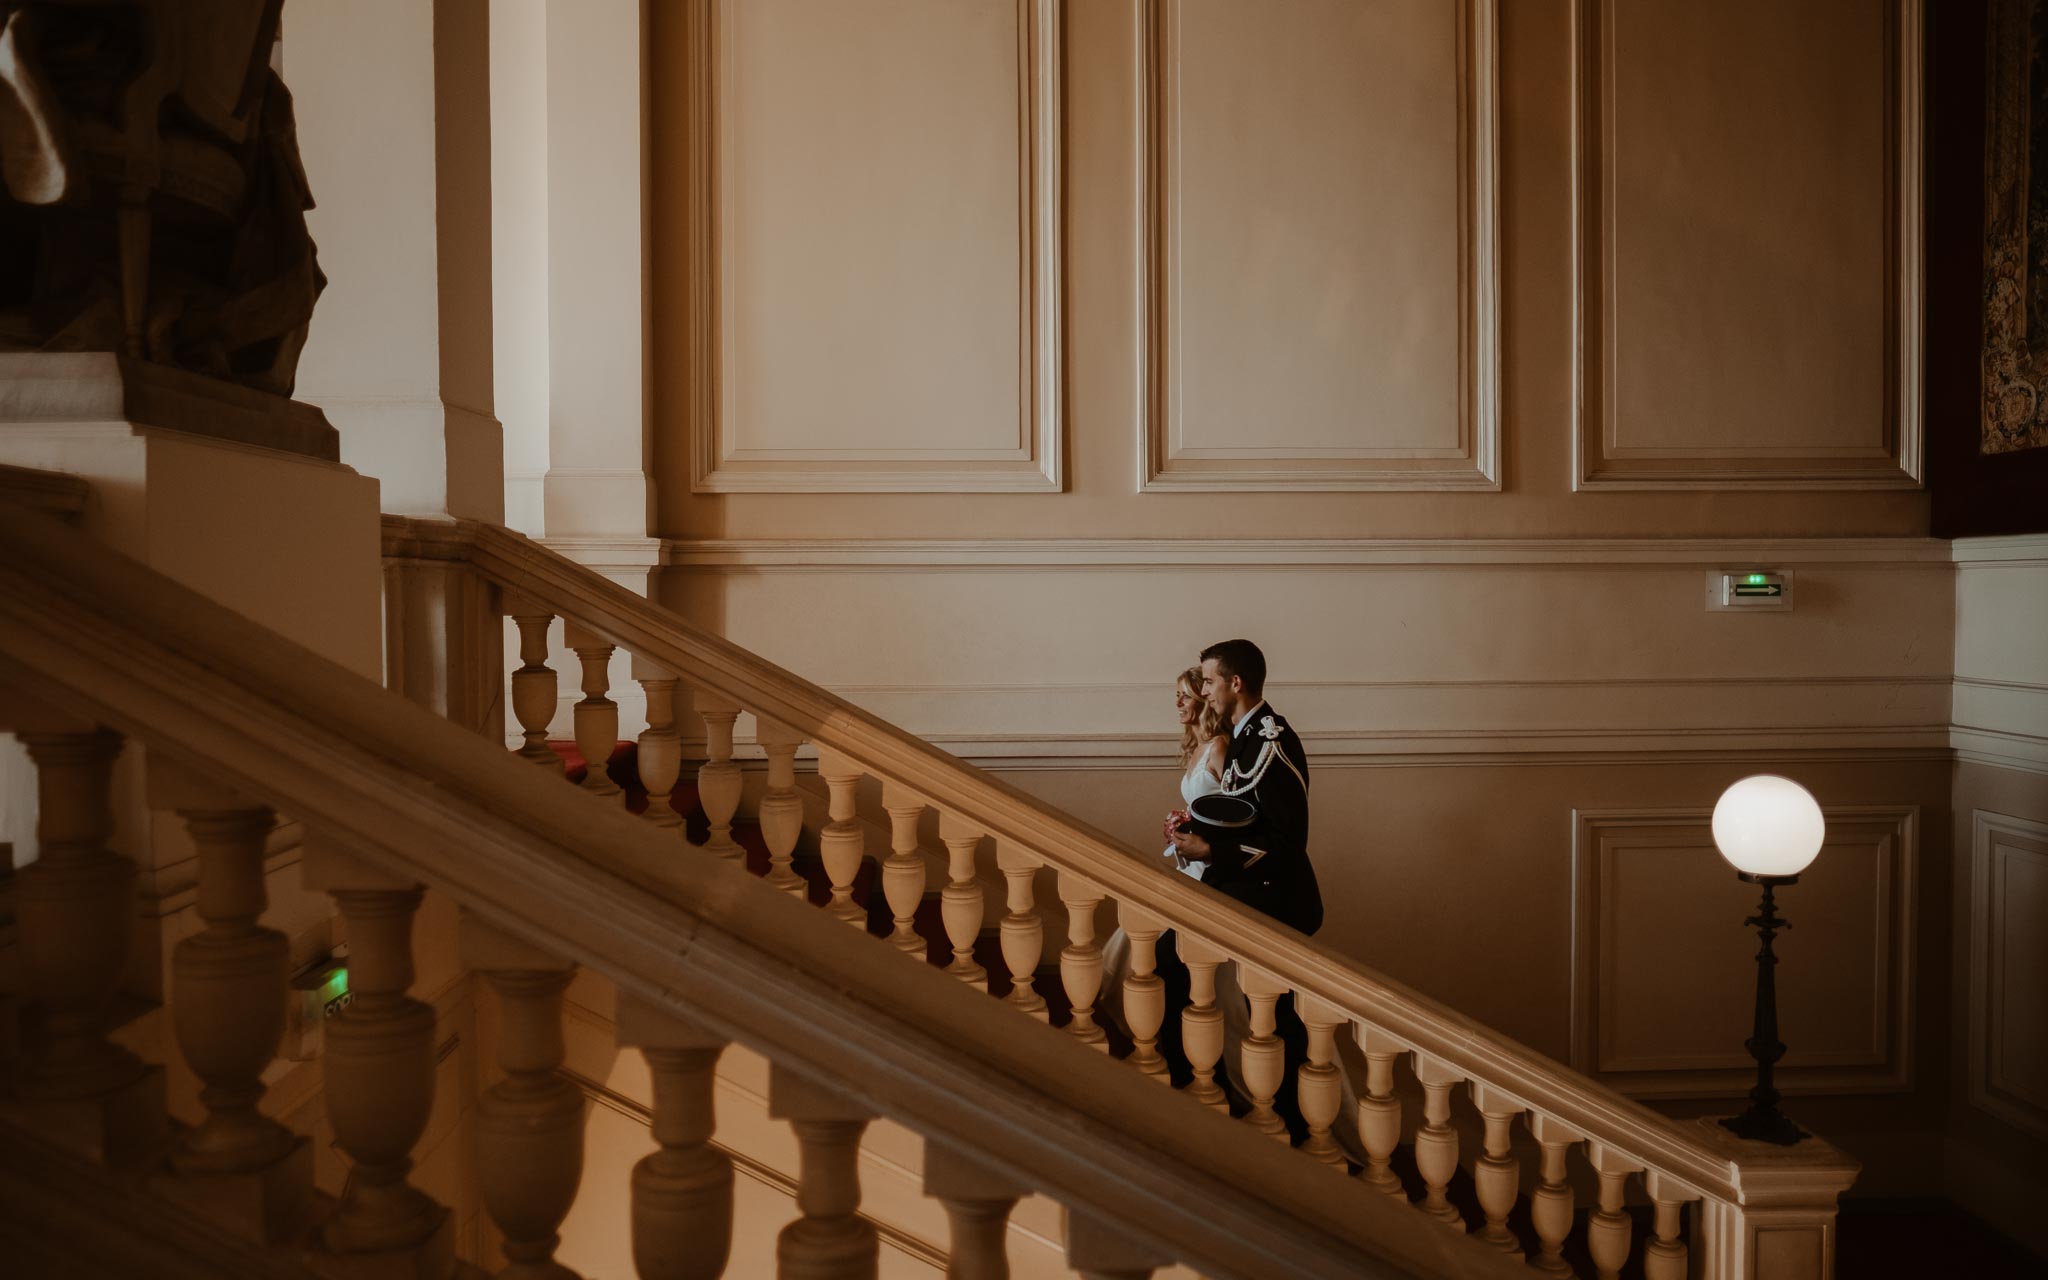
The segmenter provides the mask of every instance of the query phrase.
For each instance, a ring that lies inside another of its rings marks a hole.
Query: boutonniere
[[[1277,740],[1280,732],[1274,716],[1263,716],[1260,723],[1259,733],[1262,738],[1268,740]]]

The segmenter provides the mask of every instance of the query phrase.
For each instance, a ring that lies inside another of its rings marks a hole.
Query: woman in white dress
[[[1188,819],[1187,808],[1199,797],[1222,792],[1221,778],[1229,741],[1222,731],[1221,716],[1201,693],[1201,668],[1192,666],[1176,680],[1175,709],[1181,728],[1180,763],[1183,768],[1179,786],[1184,806],[1168,814],[1165,831]],[[1190,877],[1201,880],[1205,864],[1187,862],[1169,842],[1164,851],[1165,858]]]
[[[1180,674],[1175,685],[1175,713],[1181,728],[1179,789],[1183,806],[1166,815],[1163,831],[1189,819],[1187,809],[1198,797],[1222,792],[1221,775],[1229,744],[1219,714],[1201,694],[1201,668],[1193,666]],[[1224,1016],[1225,1048],[1221,1067],[1231,1084],[1244,1097],[1239,1046],[1249,1029],[1249,1007],[1236,982],[1234,964],[1219,965],[1216,976],[1217,1003]],[[1113,1018],[1129,1034],[1122,1008],[1122,982],[1129,969],[1129,943],[1124,931],[1118,927],[1103,946],[1104,984],[1097,1010]],[[1185,861],[1169,842],[1161,854],[1167,868],[1200,881],[1206,864]],[[1169,1046],[1178,1046],[1179,1038],[1173,1027],[1161,1039]]]

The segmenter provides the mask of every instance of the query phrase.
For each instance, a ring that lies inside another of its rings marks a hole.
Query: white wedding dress
[[[1207,751],[1198,754],[1180,780],[1180,789],[1185,807],[1191,807],[1194,801],[1202,796],[1219,794],[1223,791],[1220,779],[1210,773],[1204,763]],[[1172,846],[1168,844],[1163,855],[1185,874],[1196,880],[1203,879],[1206,863],[1185,861]]]
[[[1220,1067],[1241,1095],[1249,1096],[1242,1078],[1240,1045],[1249,1034],[1249,1005],[1237,982],[1235,962],[1219,964],[1215,975],[1216,1003],[1224,1018],[1224,1051]],[[1122,927],[1115,929],[1103,946],[1104,987],[1098,999],[1098,1013],[1113,1018],[1128,1036],[1130,1030],[1122,1009],[1122,982],[1129,972],[1129,941]],[[1207,752],[1199,752],[1182,776],[1179,784],[1184,809],[1202,796],[1222,793],[1222,782],[1205,767]],[[1207,863],[1185,861],[1170,844],[1161,853],[1168,866],[1196,880],[1202,879]]]

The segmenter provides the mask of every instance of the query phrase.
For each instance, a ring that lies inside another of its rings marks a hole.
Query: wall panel
[[[2048,1139],[2048,1011],[2048,934],[2041,926],[2048,917],[2048,824],[1979,809],[1972,820],[1968,989],[1968,1098],[1975,1106]]]
[[[1498,487],[1496,118],[1493,0],[1308,0],[1255,6],[1231,0],[1155,0],[1144,46],[1149,92],[1149,393],[1139,462],[1143,489],[1319,490]]]
[[[1577,486],[1582,487],[1749,488],[1916,487],[1919,475],[1918,0],[1820,0],[1794,5],[1758,0],[1702,5],[1683,0],[1578,0],[1580,352]]]
[[[700,79],[693,160],[701,169],[693,227],[694,486],[701,491],[957,491],[1060,488],[1058,4],[1049,0],[715,0],[697,10],[692,72]]]
[[[1751,1087],[1756,1069],[1744,1046],[1754,1016],[1755,936],[1741,924],[1756,907],[1756,888],[1739,880],[1714,847],[1708,809],[1580,811],[1575,817],[1573,1065],[1638,1096],[1735,1096]],[[1778,894],[1779,910],[1797,926],[1776,942],[1781,1037],[1790,1046],[1776,1073],[1779,1088],[1787,1093],[1902,1090],[1911,1084],[1918,809],[1825,805],[1829,837],[1814,865]]]

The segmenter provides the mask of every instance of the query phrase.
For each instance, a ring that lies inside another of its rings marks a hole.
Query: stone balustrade
[[[1481,1277],[1563,1269],[1574,1236],[1599,1273],[1793,1279],[1831,1256],[1833,1204],[1855,1167],[1818,1142],[1788,1154],[1666,1119],[1119,848],[910,737],[501,529],[459,523],[410,534],[459,540],[523,639],[511,702],[523,730],[512,752],[274,640],[259,628],[48,520],[0,505],[0,728],[27,736],[43,778],[43,871],[19,877],[24,1007],[48,1013],[53,1035],[30,1039],[1,1123],[95,1133],[90,1159],[161,1165],[180,1196],[239,1206],[251,1249],[298,1248],[312,1272],[340,1276],[444,1274],[452,1252],[447,1212],[411,1182],[411,1156],[434,1100],[432,1012],[411,997],[410,923],[424,884],[462,904],[465,957],[505,1008],[501,1079],[479,1101],[480,1184],[512,1276],[573,1276],[555,1260],[555,1230],[578,1193],[581,1107],[562,1082],[561,996],[575,965],[596,969],[621,988],[620,1040],[643,1051],[655,1084],[654,1139],[621,1209],[642,1277],[721,1275],[733,1232],[731,1167],[716,1148],[708,1090],[720,1048],[737,1038],[771,1060],[770,1110],[789,1121],[802,1154],[798,1217],[778,1237],[780,1275],[873,1276],[877,1258],[852,1156],[870,1119],[889,1116],[928,1138],[927,1185],[952,1222],[957,1275],[1003,1275],[1000,1224],[1019,1195],[1042,1191],[1067,1205],[1069,1262],[1085,1274],[1144,1276],[1173,1260],[1216,1276],[1407,1274]],[[181,968],[179,1046],[208,1087],[206,1120],[168,1150],[150,1068],[100,1035],[131,873],[108,847],[107,768],[125,735],[204,767],[230,801],[182,806],[199,842],[203,930]],[[316,1224],[261,1210],[305,1201],[299,1147],[260,1119],[254,1066],[274,1040],[268,1015],[223,1028],[223,1003],[259,1010],[286,998],[248,855],[271,810],[292,813],[309,831],[307,875],[348,923],[354,1000],[327,1033],[325,1105],[353,1171],[346,1195]],[[534,763],[558,773],[541,718],[549,618],[563,618],[581,666],[574,736],[598,776],[618,736],[608,658],[625,648],[642,683],[702,719],[705,760],[672,769],[674,719],[650,714],[642,782],[694,776],[710,839],[693,847],[679,824],[629,816],[610,783],[535,782]],[[1183,1099],[1167,1086],[1159,957],[1169,933],[1194,988],[1178,1036],[1198,1076]],[[799,759],[815,751],[825,787],[821,907],[802,898]],[[1111,1061],[1103,999],[1103,904],[1114,903],[1132,947],[1118,982],[1133,1052]],[[880,783],[880,937],[862,937],[855,884],[868,843],[858,799],[863,778]],[[759,814],[769,883],[747,882],[736,862],[746,763],[757,749],[768,771]],[[1008,992],[976,961],[984,850],[1005,886],[996,930]],[[1066,909],[1054,976],[1067,1013],[1048,1030],[1041,885]],[[919,933],[931,828],[948,856],[934,924]],[[1250,1032],[1229,1047],[1219,1004],[1219,972],[1247,1002]],[[1355,1041],[1368,1067],[1355,1107],[1342,1105],[1339,1039]],[[1306,1060],[1288,1075],[1277,1027],[1288,1002],[1307,1030]],[[1251,1106],[1241,1122],[1218,1113],[1229,1048]],[[1291,1086],[1309,1136],[1290,1151],[1275,1106]],[[1417,1182],[1411,1204],[1393,1157],[1409,1131]],[[1539,1175],[1524,1186],[1517,1128],[1541,1151]],[[1454,1201],[1458,1170],[1472,1168],[1477,1213]],[[1479,1149],[1461,1151],[1460,1109],[1478,1116]],[[1525,1243],[1506,1222],[1526,1197],[1534,1236]],[[1350,1178],[1344,1136],[1367,1156]]]
[[[479,527],[475,564],[504,591],[547,602],[581,633],[600,633],[694,691],[703,719],[698,793],[713,826],[706,850],[732,857],[731,832],[741,793],[738,728],[751,723],[769,774],[760,816],[781,825],[772,879],[790,887],[786,808],[795,745],[812,750],[830,802],[817,842],[835,916],[865,927],[851,890],[864,855],[877,865],[879,939],[920,963],[943,942],[953,958],[944,971],[984,991],[990,974],[974,959],[988,904],[992,947],[1008,970],[1001,999],[1022,1014],[1046,1021],[1047,964],[1055,965],[1068,1036],[1103,1051],[1111,1044],[1096,1010],[1106,977],[1097,914],[1112,904],[1131,946],[1117,981],[1130,1065],[1160,1083],[1171,1077],[1158,1045],[1166,1014],[1156,960],[1163,939],[1188,971],[1190,1001],[1175,1013],[1193,1080],[1181,1091],[1213,1110],[1229,1111],[1223,1078],[1239,1083],[1244,1124],[1286,1142],[1279,1098],[1291,1094],[1305,1134],[1298,1154],[1402,1202],[1412,1197],[1392,1167],[1405,1133],[1415,1165],[1414,1208],[1435,1221],[1549,1273],[1566,1273],[1565,1237],[1580,1231],[1599,1277],[1636,1264],[1649,1277],[1764,1274],[1749,1240],[1759,1221],[1745,1175],[1770,1179],[1796,1165],[1812,1180],[1802,1202],[1774,1208],[1769,1229],[1806,1234],[1821,1257],[1831,1245],[1834,1198],[1854,1176],[1854,1165],[1823,1144],[1795,1157],[1735,1141],[1712,1122],[1675,1123],[1398,985],[1371,975],[1087,832],[837,699],[588,575],[547,564],[549,586],[538,585],[546,553]],[[938,894],[944,938],[919,934],[916,912],[934,890],[920,831],[934,831],[948,868]],[[1277,1022],[1289,1005],[1306,1031],[1305,1062],[1287,1064]],[[1040,898],[1049,887],[1064,909],[1065,945],[1048,951]],[[872,854],[853,798],[865,781],[880,794]],[[1247,1032],[1230,1042],[1221,1000],[1242,1001]],[[1525,1198],[1533,1209],[1527,1240],[1508,1228],[1508,1217]],[[1452,1202],[1452,1182],[1469,1171],[1476,1205]],[[1345,1078],[1344,1058],[1365,1064],[1357,1079]],[[1574,1185],[1598,1188],[1579,1205]],[[1642,1222],[1624,1210],[1651,1205]]]

